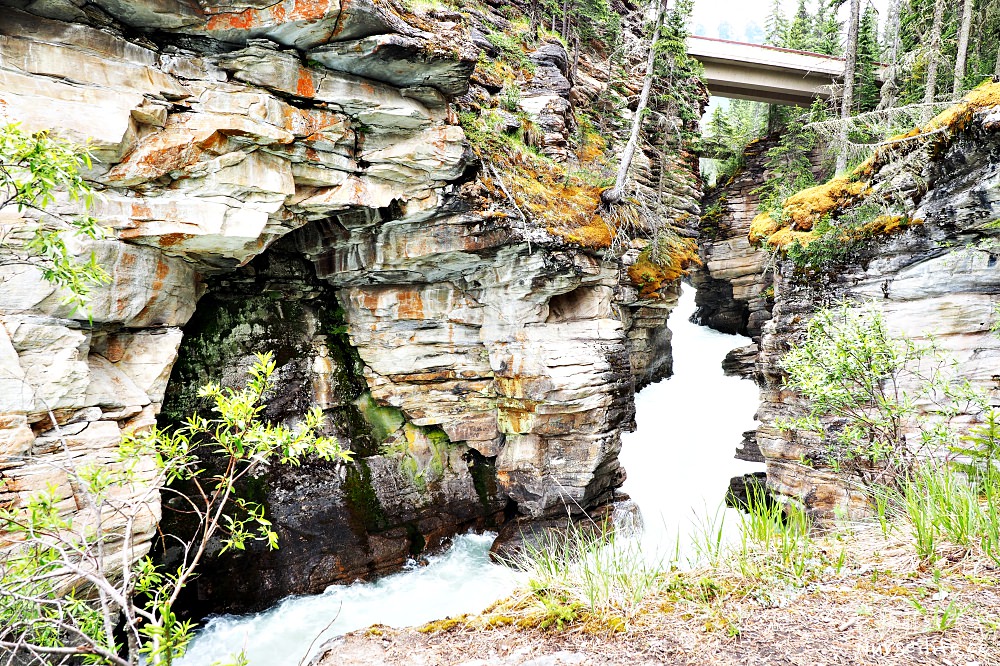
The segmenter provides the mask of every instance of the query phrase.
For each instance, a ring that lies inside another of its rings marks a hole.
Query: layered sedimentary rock
[[[862,194],[832,210],[835,216],[867,202],[886,200],[887,205],[902,206],[899,215],[911,223],[892,230],[880,224],[847,258],[818,271],[802,270],[786,259],[776,269],[774,318],[764,326],[758,367],[763,383],[757,442],[766,460],[769,486],[781,495],[799,500],[818,515],[831,516],[838,510],[865,511],[866,499],[857,486],[828,467],[822,445],[810,432],[777,429],[774,422],[805,414],[802,397],[784,388],[780,361],[790,345],[799,340],[814,309],[843,302],[875,304],[882,312],[891,333],[923,340],[932,334],[946,353],[956,361],[955,376],[968,379],[996,405],[999,399],[997,375],[1000,341],[990,329],[997,321],[996,308],[1000,298],[1000,269],[997,262],[997,222],[1000,216],[1000,103],[994,84],[971,95],[970,100],[942,115],[929,129],[939,128],[937,133],[880,153],[854,173]],[[976,420],[975,412],[956,416],[952,424],[964,428]]]
[[[748,239],[751,223],[757,215],[760,201],[758,190],[772,174],[768,169],[768,152],[778,144],[779,137],[773,135],[751,142],[743,153],[741,166],[732,177],[707,191],[702,206],[703,212],[699,222],[699,250],[703,267],[692,271],[692,283],[697,287],[695,320],[699,323],[724,332],[746,335],[756,340],[760,337],[762,326],[770,319],[773,300],[771,253]],[[819,181],[824,179],[823,151],[815,149],[811,157],[814,175]]]
[[[703,266],[692,272],[692,283],[697,287],[695,320],[699,323],[724,332],[759,337],[761,325],[770,317],[770,273],[766,269],[770,255],[764,249],[752,246],[747,237],[752,220],[756,216],[759,198],[755,191],[767,176],[765,152],[773,144],[765,139],[749,144],[744,154],[744,166],[726,182],[718,185],[706,193],[699,225],[699,250]]]
[[[285,421],[312,403],[327,411],[331,431],[358,451],[361,462],[350,468],[311,463],[298,470],[274,470],[246,493],[268,506],[282,540],[280,551],[247,557],[244,581],[205,576],[198,591],[210,607],[254,608],[286,593],[316,591],[335,581],[384,571],[459,530],[501,521],[507,513],[537,518],[569,506],[583,509],[607,501],[624,477],[617,460],[620,432],[632,425],[634,381],[663,374],[670,300],[632,285],[621,262],[527,217],[481,180],[453,102],[496,107],[493,87],[468,81],[490,23],[442,9],[411,14],[387,2],[54,2],[6,2],[0,17],[0,114],[28,130],[51,129],[77,141],[89,140],[96,164],[88,175],[101,191],[91,212],[110,228],[107,238],[75,245],[81,258],[93,251],[111,275],[110,283],[95,287],[86,311],[74,311],[33,266],[0,263],[0,406],[4,502],[21,502],[53,480],[66,513],[75,513],[83,502],[62,466],[112,459],[122,432],[151,426],[164,404],[174,420],[195,404],[191,389],[209,378],[238,384],[255,351],[277,351],[279,385],[268,416]],[[602,91],[585,73],[571,83],[568,57],[558,42],[543,42],[532,55],[537,83],[523,86],[522,110],[542,131],[542,151],[558,160],[573,160],[573,107]],[[697,186],[679,178],[672,211],[697,211]],[[139,527],[138,552],[149,546],[161,509],[154,501]],[[16,243],[35,222],[4,210],[2,221]],[[640,155],[640,176],[656,178],[658,168]],[[77,213],[76,202],[60,201],[53,210]]]

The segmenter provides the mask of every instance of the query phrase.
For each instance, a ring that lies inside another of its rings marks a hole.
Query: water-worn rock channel
[[[727,351],[746,342],[745,338],[720,333],[687,321],[694,310],[694,290],[686,286],[671,319],[674,354],[674,376],[647,387],[637,395],[637,431],[625,436],[621,459],[630,476],[624,487],[641,509],[644,525],[643,548],[648,557],[663,558],[687,554],[691,529],[700,521],[719,517],[723,501],[730,477],[757,470],[761,466],[736,460],[732,454],[742,432],[752,426],[759,395],[754,382],[724,375],[720,364]],[[228,615],[212,617],[205,625],[183,661],[184,666],[213,663],[243,649],[252,663],[276,666],[294,666],[304,658],[315,637],[314,651],[327,639],[377,623],[402,627],[461,613],[476,612],[513,590],[522,577],[516,572],[489,562],[488,553],[493,536],[471,534],[457,537],[449,550],[378,581],[332,586],[322,594],[288,598],[265,612],[240,616]]]

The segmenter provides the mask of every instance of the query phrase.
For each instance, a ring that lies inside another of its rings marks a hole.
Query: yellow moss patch
[[[805,231],[807,232],[796,231],[789,227],[785,227],[770,235],[767,239],[767,245],[774,248],[783,249],[790,245],[797,243],[804,246],[817,239],[818,235],[813,231]]]
[[[678,238],[671,246],[665,256],[660,263],[653,261],[651,254],[652,247],[641,251],[637,262],[628,268],[627,273],[632,283],[640,289],[639,298],[651,298],[656,296],[661,289],[687,273],[687,268],[693,264],[701,264],[697,251],[697,245],[692,239]]]
[[[821,185],[803,190],[786,199],[782,205],[782,217],[789,222],[784,226],[767,213],[760,214],[752,221],[748,236],[751,243],[758,244],[763,242],[772,247],[783,248],[795,242],[805,245],[818,237],[811,229],[826,215],[831,215],[852,205],[864,196],[868,189],[866,181],[853,182],[846,177],[839,177]]]
[[[468,619],[467,615],[464,614],[455,618],[448,618],[441,620],[433,621],[417,628],[417,631],[421,633],[436,633],[445,632],[457,626],[466,624]]]
[[[767,213],[761,213],[756,216],[751,224],[748,236],[750,242],[755,244],[764,241],[772,234],[780,229],[780,225]]]
[[[831,179],[824,184],[798,192],[784,201],[783,212],[791,222],[794,229],[798,231],[810,231],[822,216],[842,209],[854,203],[867,189],[867,184],[861,181],[852,182],[845,177]]]
[[[884,215],[878,217],[859,228],[863,233],[874,234],[886,234],[894,232],[907,224],[907,217],[896,215]]]
[[[839,240],[846,243],[853,242],[880,235],[888,235],[915,226],[922,225],[924,220],[912,220],[908,217],[895,215],[883,215],[861,226],[851,229],[844,229],[839,236]]]
[[[957,104],[944,111],[930,121],[923,131],[931,131],[942,128],[947,128],[959,131],[964,130],[977,111],[993,107],[1000,106],[1000,83],[987,82],[971,91]]]

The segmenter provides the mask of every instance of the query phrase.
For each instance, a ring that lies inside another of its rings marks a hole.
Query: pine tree
[[[1000,8],[1000,0],[975,0],[969,44],[970,51],[966,71],[966,81],[973,85],[977,84],[981,79],[993,75],[1000,76]]]
[[[841,118],[844,122],[840,134],[840,150],[838,151],[836,169],[839,174],[847,170],[847,155],[846,146],[848,138],[848,125],[847,121],[852,115],[855,81],[855,70],[857,62],[859,30],[860,24],[860,0],[850,0],[850,14],[848,36],[845,52],[845,63],[844,86],[841,104]]]
[[[781,0],[773,0],[771,8],[766,20],[765,29],[765,43],[772,46],[784,47],[787,38],[788,28],[788,22],[783,12]]]
[[[799,4],[795,15],[791,23],[788,28],[784,46],[787,48],[801,50],[810,50],[812,46],[813,24],[813,18],[808,11],[806,4],[806,0],[799,0]]]
[[[881,50],[878,39],[878,16],[876,10],[870,6],[865,10],[859,28],[855,80],[854,109],[858,112],[864,112],[874,110],[879,103],[880,93],[877,78],[877,67],[881,57]]]
[[[813,25],[813,45],[811,49],[816,52],[829,55],[841,55],[840,36],[840,26],[836,18],[836,10],[831,10],[825,0],[819,0],[819,5]]]

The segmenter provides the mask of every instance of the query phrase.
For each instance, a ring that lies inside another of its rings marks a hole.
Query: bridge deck
[[[845,66],[844,59],[826,55],[704,37],[690,36],[687,43],[689,54],[703,63],[705,68],[705,79],[711,94],[724,97],[732,97],[776,104],[807,106],[816,98],[828,99],[841,83]]]

